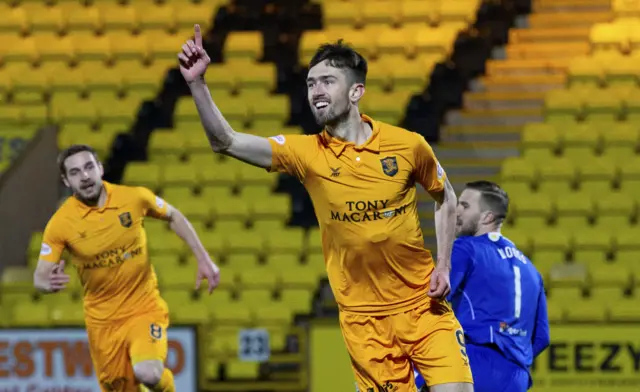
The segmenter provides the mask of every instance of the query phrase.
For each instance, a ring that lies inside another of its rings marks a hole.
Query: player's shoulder
[[[423,136],[417,133],[401,127],[399,126],[389,124],[378,120],[372,119],[375,125],[379,127],[380,132],[382,140],[389,141],[401,142],[413,146],[425,140]]]
[[[80,216],[80,212],[77,204],[78,202],[72,195],[63,201],[49,219],[46,226],[46,231],[52,232],[53,231],[64,231],[63,228],[68,226],[74,222],[76,217]]]
[[[295,145],[316,146],[321,144],[321,134],[280,134],[273,136],[269,137],[268,139],[279,145],[284,146],[288,144],[291,145]]]

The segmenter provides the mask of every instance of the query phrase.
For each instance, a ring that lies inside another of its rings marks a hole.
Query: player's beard
[[[101,182],[97,182],[88,190],[84,190],[79,188],[74,190],[75,197],[80,201],[85,204],[89,206],[93,206],[97,205],[101,195],[103,187]]]
[[[349,111],[349,107],[347,102],[346,107],[339,108],[336,104],[330,104],[330,107],[320,113],[314,108],[313,114],[318,125],[323,127],[330,126],[334,126],[338,124],[348,117]]]
[[[461,225],[457,225],[456,230],[456,237],[470,236],[474,236],[478,231],[479,222],[479,218],[465,222],[463,221]]]

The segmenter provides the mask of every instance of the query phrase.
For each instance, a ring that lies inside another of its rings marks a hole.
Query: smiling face
[[[64,168],[64,173],[62,177],[64,184],[69,187],[78,199],[89,205],[96,203],[100,197],[103,187],[102,177],[104,173],[103,168],[101,164],[93,153],[89,151],[82,151],[67,157],[63,162]]]
[[[321,126],[332,125],[338,122],[347,116],[351,108],[352,104],[350,97],[350,87],[348,70],[334,67],[330,65],[328,59],[310,68],[308,75],[307,82],[308,100],[316,121]]]

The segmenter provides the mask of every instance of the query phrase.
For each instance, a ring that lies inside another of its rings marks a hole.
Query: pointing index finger
[[[194,37],[195,43],[197,47],[202,48],[202,38],[200,26],[201,25],[197,24],[194,27]]]

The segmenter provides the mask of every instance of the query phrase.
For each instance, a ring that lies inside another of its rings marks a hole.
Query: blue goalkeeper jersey
[[[495,344],[507,359],[528,370],[536,356],[546,348],[550,343],[546,299],[542,277],[530,260],[519,251],[513,242],[498,233],[489,233],[484,235],[461,237],[454,242],[452,254],[451,292],[447,299],[452,303],[454,311],[464,330],[467,343],[476,345]]]

